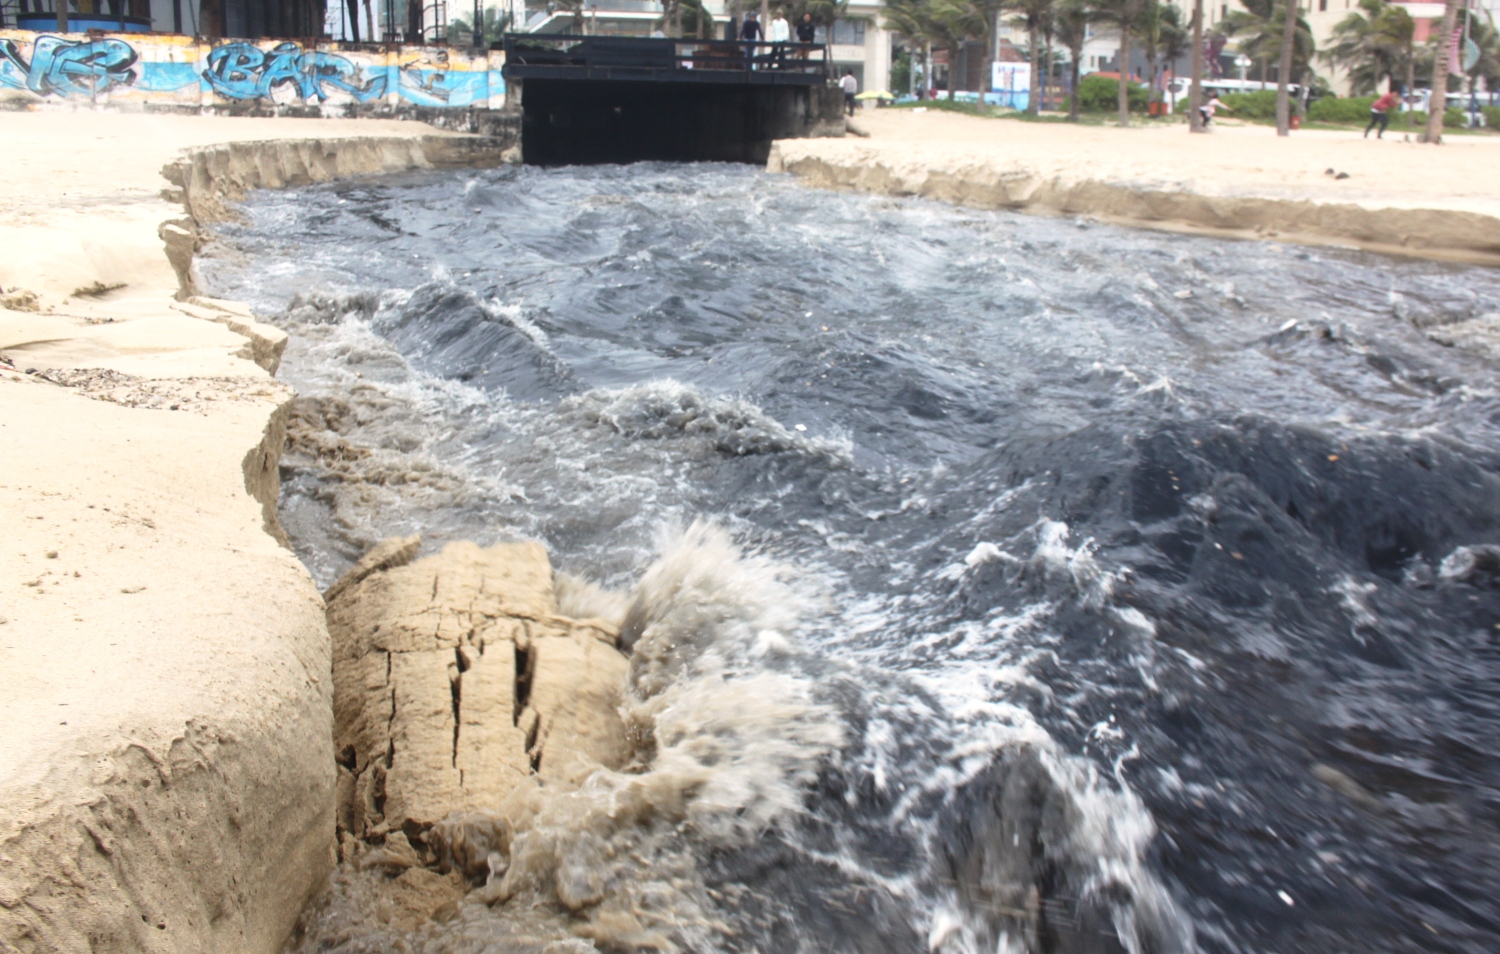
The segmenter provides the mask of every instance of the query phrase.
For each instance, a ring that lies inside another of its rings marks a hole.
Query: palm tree
[[[923,5],[927,11],[928,29],[935,40],[948,51],[949,68],[945,78],[947,97],[951,102],[954,86],[954,75],[956,71],[959,51],[964,41],[984,31],[984,27],[976,8],[965,0],[928,0]]]
[[[847,13],[848,0],[796,0],[783,6],[790,23],[799,22],[804,14],[811,14],[814,22],[827,28],[830,32],[835,21]]]
[[[1241,0],[1245,9],[1231,12],[1219,25],[1226,35],[1239,37],[1238,49],[1241,53],[1254,60],[1266,62],[1281,57],[1286,29],[1286,3],[1281,0]],[[1316,50],[1313,35],[1306,21],[1299,16],[1296,20],[1289,77],[1302,75]]]
[[[1500,88],[1500,35],[1491,16],[1486,12],[1482,19],[1470,13],[1470,27],[1469,38],[1474,41],[1480,50],[1480,58],[1470,71],[1471,85],[1475,79],[1483,79],[1488,90],[1492,92]]]
[[[1447,0],[1441,26],[1437,34],[1431,84],[1431,98],[1429,102],[1427,125],[1421,141],[1439,145],[1446,106],[1446,99],[1449,59],[1448,54],[1460,4],[1464,0]]]
[[[1094,0],[1093,4],[1095,20],[1116,26],[1120,34],[1118,59],[1119,67],[1118,99],[1119,119],[1121,127],[1129,126],[1128,99],[1130,40],[1133,27],[1140,18],[1143,0]]]
[[[984,73],[980,83],[979,102],[982,111],[984,103],[984,92],[991,86],[996,48],[996,35],[1001,10],[1011,5],[1015,0],[966,0],[973,9],[980,28],[976,33],[976,38],[982,41],[985,52]],[[1022,3],[1050,3],[1050,0],[1021,0]],[[1036,101],[1034,92],[1029,98],[1029,103]]]
[[[1040,106],[1039,93],[1044,87],[1040,73],[1041,55],[1041,34],[1045,32],[1044,25],[1049,22],[1053,0],[1009,0],[1008,6],[1021,14],[1013,21],[1026,29],[1028,36],[1031,92],[1028,98],[1027,113],[1033,116],[1038,115]]]
[[[1300,17],[1298,13],[1298,0],[1284,0],[1282,8],[1284,26],[1278,70],[1278,85],[1275,110],[1278,136],[1285,137],[1290,135],[1290,116],[1289,85],[1296,42],[1296,34]]]
[[[569,12],[571,16],[571,32],[580,35],[587,33],[586,4],[589,0],[552,0],[557,9]]]
[[[1070,63],[1070,97],[1068,121],[1079,122],[1079,99],[1078,95],[1082,50],[1088,36],[1088,28],[1094,16],[1087,0],[1061,0],[1053,8],[1053,30],[1057,38],[1069,51]]]
[[[705,9],[701,0],[663,0],[663,15],[659,23],[665,33],[671,36],[683,38],[713,39],[713,16]]]
[[[480,37],[475,38],[476,44],[487,48],[492,44],[501,41],[505,32],[510,28],[511,20],[510,13],[492,6],[484,8],[481,14],[481,24]],[[449,22],[448,35],[451,40],[472,35],[476,32],[470,19],[459,17]]]
[[[931,48],[934,37],[931,20],[926,14],[926,0],[884,0],[881,10],[884,28],[903,36],[914,45],[923,49],[923,83],[930,87],[932,75],[931,70]]]
[[[1500,84],[1500,34],[1497,34],[1493,20],[1487,11],[1482,11],[1476,15],[1473,10],[1461,10],[1457,27],[1478,50],[1478,58],[1466,73],[1471,102],[1479,80],[1483,78],[1487,90],[1493,93]]]
[[[1207,132],[1200,110],[1202,103],[1202,86],[1205,54],[1203,32],[1203,0],[1194,0],[1194,8],[1190,23],[1191,37],[1191,49],[1190,70],[1191,82],[1189,94],[1189,133],[1199,134]]]
[[[1144,8],[1139,30],[1144,50],[1152,69],[1152,89],[1156,89],[1157,79],[1165,62],[1174,62],[1188,51],[1189,35],[1183,25],[1181,11],[1176,5],[1151,2]]]
[[[1377,93],[1382,79],[1388,79],[1391,87],[1398,85],[1398,74],[1404,77],[1403,87],[1409,91],[1414,81],[1415,59],[1413,51],[1414,21],[1403,7],[1380,0],[1359,0],[1359,11],[1353,12],[1335,25],[1331,34],[1333,45],[1320,54],[1325,61],[1347,73],[1352,94],[1360,95]]]
[[[1039,107],[1045,110],[1048,106],[1048,95],[1051,81],[1055,76],[1057,63],[1054,45],[1053,20],[1049,6],[1048,16],[1044,18],[1041,27],[1044,45],[1043,50],[1043,68],[1041,88],[1039,92]]]

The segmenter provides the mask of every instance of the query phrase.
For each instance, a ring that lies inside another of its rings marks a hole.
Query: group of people
[[[772,55],[778,67],[782,64],[785,50],[781,45],[790,42],[792,28],[779,9],[770,23],[769,37],[765,32],[755,12],[748,12],[739,32],[740,38],[745,44],[747,62],[753,63],[757,43],[768,42],[774,45]],[[839,84],[845,96],[845,104],[849,115],[854,115],[855,97],[858,92],[858,82],[851,71],[846,70]],[[807,44],[816,42],[816,26],[811,14],[805,12],[795,28],[798,43]],[[804,59],[807,53],[804,49],[801,54]]]
[[[1389,124],[1389,111],[1401,104],[1402,98],[1395,90],[1391,90],[1373,101],[1371,105],[1371,118],[1364,132],[1364,138],[1368,138],[1369,133],[1378,126],[1377,139],[1381,139]],[[1216,110],[1221,109],[1232,112],[1232,109],[1222,102],[1216,94],[1200,107],[1200,112],[1205,128],[1212,123]]]
[[[748,12],[740,28],[740,39],[745,42],[747,59],[753,62],[756,44],[766,42],[778,45],[773,48],[772,54],[779,67],[784,57],[784,48],[779,45],[790,42],[792,29],[782,12],[778,10],[771,22],[768,37],[755,12]],[[797,42],[807,44],[815,42],[816,26],[810,14],[805,13],[796,26]]]

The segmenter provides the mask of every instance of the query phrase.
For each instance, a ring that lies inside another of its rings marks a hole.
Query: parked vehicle
[[[1202,84],[1204,96],[1265,91],[1274,91],[1278,88],[1275,82],[1262,82],[1250,80],[1224,79],[1204,79]],[[1174,110],[1179,99],[1185,99],[1190,95],[1191,81],[1190,77],[1176,77],[1166,85],[1166,92]],[[1301,84],[1289,84],[1290,94],[1294,100],[1301,98]]]

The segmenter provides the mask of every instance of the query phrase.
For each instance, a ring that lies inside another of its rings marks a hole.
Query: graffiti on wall
[[[503,53],[427,47],[396,47],[385,49],[342,49],[290,41],[200,40],[176,35],[42,35],[21,31],[0,31],[0,97],[150,102],[203,106],[255,103],[324,106],[383,104],[399,109],[402,104],[436,108],[499,107],[504,100]]]
[[[29,60],[18,44],[11,40],[0,40],[0,86],[27,90],[42,95],[53,94],[61,96],[92,96],[135,81],[136,75],[132,69],[138,58],[135,50],[126,42],[112,38],[76,41],[57,36],[43,35],[33,40]]]
[[[482,59],[475,63],[453,51],[441,49],[434,51],[421,50],[398,56],[396,63],[400,97],[421,106],[446,107],[462,106],[484,98],[488,95],[487,87],[486,64]]]
[[[329,88],[349,94],[356,102],[365,103],[381,99],[386,95],[388,78],[384,71],[367,77],[361,68],[342,55],[318,50],[306,51],[298,44],[288,40],[265,52],[249,42],[235,42],[214,48],[207,54],[207,66],[202,75],[216,93],[233,100],[275,100],[278,88],[284,88],[305,102],[329,100]]]

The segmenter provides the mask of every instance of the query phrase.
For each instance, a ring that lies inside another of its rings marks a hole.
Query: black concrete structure
[[[550,165],[645,161],[728,161],[764,164],[773,139],[843,134],[842,94],[830,84],[827,47],[811,44],[766,44],[697,40],[510,34],[505,37],[508,106],[522,113],[522,154],[527,164]]]

